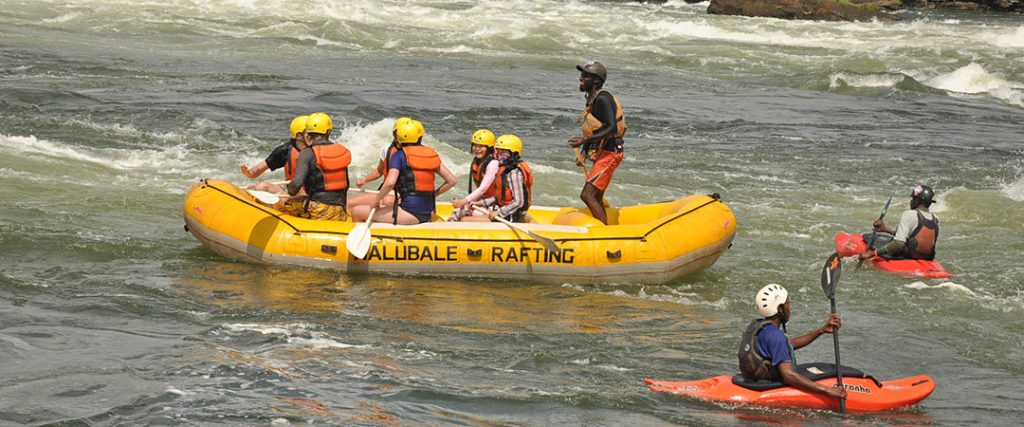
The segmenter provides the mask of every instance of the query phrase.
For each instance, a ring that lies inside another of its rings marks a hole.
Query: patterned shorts
[[[344,206],[327,204],[314,201],[311,200],[305,210],[301,212],[298,216],[305,218],[320,220],[330,220],[343,221],[347,220],[349,216]]]

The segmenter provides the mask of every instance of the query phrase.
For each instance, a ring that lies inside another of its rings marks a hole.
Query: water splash
[[[941,74],[922,81],[929,86],[956,93],[969,94],[986,94],[1012,104],[1024,107],[1024,84],[1009,81],[989,72],[980,64],[973,62],[949,73]]]

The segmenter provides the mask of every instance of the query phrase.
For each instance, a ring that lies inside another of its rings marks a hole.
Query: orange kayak
[[[912,259],[900,260],[889,260],[878,256],[870,258],[870,262],[876,269],[893,272],[909,276],[929,278],[947,278],[953,276],[939,262],[932,260],[916,260]],[[835,237],[834,242],[837,252],[844,257],[856,256],[865,250],[867,245],[862,234],[838,233]]]
[[[760,382],[743,386],[744,382],[741,375],[731,376],[723,375],[702,380],[683,382],[664,381],[645,379],[645,382],[652,391],[664,392],[716,402],[746,405],[839,410],[839,400],[777,383]],[[929,376],[922,375],[890,381],[880,382],[869,376],[846,376],[852,374],[844,367],[843,385],[847,390],[846,409],[851,412],[881,412],[914,405],[929,396],[935,388],[935,383]],[[831,377],[815,379],[818,383],[832,387],[836,387],[836,379],[831,371]],[[804,369],[809,365],[801,365],[799,369]],[[824,364],[810,364],[815,366],[830,365]],[[813,380],[814,377],[804,374]]]

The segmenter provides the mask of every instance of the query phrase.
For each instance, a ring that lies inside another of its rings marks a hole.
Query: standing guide
[[[607,188],[614,172],[623,159],[623,137],[627,128],[620,103],[609,91],[603,88],[607,75],[606,69],[600,62],[590,61],[575,67],[581,74],[579,80],[579,90],[587,95],[584,109],[578,117],[577,122],[582,124],[582,135],[576,135],[568,140],[568,146],[575,148],[582,148],[586,155],[585,157],[593,162],[580,197],[588,207],[595,218],[608,225],[607,213],[602,202]]]

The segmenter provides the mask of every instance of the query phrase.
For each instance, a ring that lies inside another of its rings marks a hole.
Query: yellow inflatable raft
[[[554,208],[535,206],[528,211],[535,223],[516,225],[537,235],[554,240],[561,249],[553,252],[535,239],[500,223],[453,223],[436,221],[412,226],[375,223],[371,225],[372,245],[362,261],[348,253],[345,240],[355,224],[351,222],[310,220],[286,215],[259,202],[245,190],[225,181],[203,180],[192,187],[185,199],[183,209],[187,229],[213,252],[231,259],[328,268],[351,272],[422,274],[438,276],[466,276],[525,279],[552,282],[663,283],[712,265],[730,245],[736,230],[735,217],[729,208],[717,198],[704,195],[692,195],[668,202],[608,209],[610,225],[603,225],[591,216],[586,208]],[[438,203],[437,214],[445,219],[453,208],[448,203]]]

